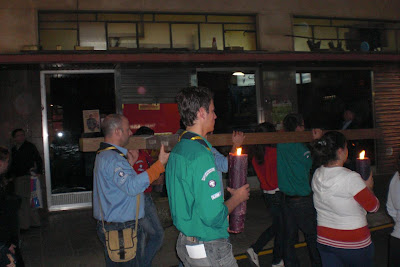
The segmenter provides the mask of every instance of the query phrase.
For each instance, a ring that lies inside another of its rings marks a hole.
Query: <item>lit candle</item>
[[[365,157],[365,150],[363,150],[359,155],[360,157],[356,159],[356,170],[361,176],[364,180],[368,180],[371,171],[370,168],[370,162],[369,158]]]
[[[236,154],[233,153],[229,153],[229,184],[232,189],[237,189],[248,183],[247,182],[247,176],[248,158],[248,154],[241,154],[243,148],[238,148]],[[246,201],[240,204],[232,211],[229,217],[229,228],[232,232],[237,233],[241,233],[244,229],[244,224],[246,213]]]

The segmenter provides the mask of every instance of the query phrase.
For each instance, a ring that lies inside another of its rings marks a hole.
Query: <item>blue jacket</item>
[[[94,169],[93,194],[93,215],[96,220],[101,220],[99,201],[100,199],[104,220],[108,222],[126,222],[136,219],[136,196],[140,193],[140,203],[139,218],[144,217],[144,201],[143,192],[149,185],[149,178],[147,172],[137,174],[126,159],[114,150],[108,150],[99,153],[96,157]],[[113,146],[127,156],[127,149],[114,145]]]

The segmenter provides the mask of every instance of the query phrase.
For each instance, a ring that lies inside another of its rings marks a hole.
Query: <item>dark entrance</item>
[[[92,178],[95,155],[95,152],[87,153],[83,153],[79,151],[79,138],[84,137],[92,137],[101,136],[99,123],[101,119],[105,114],[114,113],[116,109],[115,104],[114,73],[102,73],[100,74],[54,74],[46,76],[47,88],[47,113],[48,125],[50,158],[51,180],[51,191],[53,194],[70,192],[87,191],[92,191]]]

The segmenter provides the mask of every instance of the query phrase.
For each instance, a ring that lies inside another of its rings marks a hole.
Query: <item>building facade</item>
[[[323,127],[327,129],[340,129],[341,115],[345,109],[352,109],[358,116],[360,128],[379,128],[383,137],[373,142],[360,143],[372,158],[378,174],[393,172],[395,159],[400,151],[399,123],[400,83],[400,21],[397,14],[400,7],[399,1],[328,1],[206,1],[127,1],[121,0],[111,1],[33,1],[20,0],[0,3],[0,20],[3,26],[0,47],[0,105],[2,114],[0,140],[1,145],[9,145],[11,131],[15,128],[25,128],[29,139],[36,144],[42,153],[45,163],[47,201],[51,210],[64,209],[91,205],[91,169],[94,155],[80,153],[77,141],[80,137],[98,136],[99,129],[92,122],[86,130],[82,111],[101,120],[102,115],[114,112],[124,113],[130,118],[132,130],[145,124],[161,132],[173,132],[179,128],[174,96],[181,87],[192,85],[207,86],[214,90],[219,110],[216,131],[221,133],[237,129],[249,131],[258,123],[269,120],[279,126],[282,116],[289,112],[303,112],[308,127]],[[232,76],[236,72],[242,72],[242,76]]]

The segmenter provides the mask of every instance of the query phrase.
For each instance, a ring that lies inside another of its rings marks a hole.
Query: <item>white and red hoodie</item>
[[[312,181],[312,185],[314,204],[317,211],[317,220],[318,224],[317,231],[318,235],[317,240],[318,243],[333,247],[347,249],[358,249],[366,247],[371,244],[371,238],[366,217],[367,212],[376,212],[379,208],[379,201],[371,191],[367,188],[365,183],[359,174],[344,167],[326,167],[322,166],[315,171]]]

